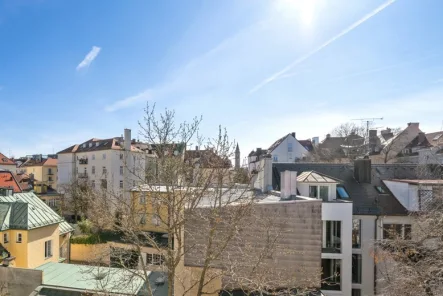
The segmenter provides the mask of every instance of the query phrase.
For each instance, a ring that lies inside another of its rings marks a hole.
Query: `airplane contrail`
[[[312,51],[301,57],[296,60],[290,64],[280,71],[275,73],[254,87],[249,91],[249,94],[253,93],[269,83],[279,78],[279,77],[287,72],[297,65],[303,62],[308,59],[312,56],[340,38],[353,30],[365,22],[385,9],[397,1],[395,0],[389,0],[351,25],[342,31],[337,35],[327,41]]]

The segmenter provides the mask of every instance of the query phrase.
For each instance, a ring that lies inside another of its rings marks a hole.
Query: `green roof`
[[[32,192],[28,192],[26,193],[15,193],[12,195],[4,196],[0,196],[0,230],[13,229],[23,229],[27,230],[60,223],[60,232],[61,234],[73,231],[73,228],[60,216],[43,201]]]
[[[43,286],[48,287],[54,287],[87,291],[104,291],[115,294],[124,295],[143,295],[144,282],[142,278],[133,275],[134,273],[142,271],[133,270],[129,271],[124,269],[107,267],[89,266],[74,264],[58,263],[50,262],[35,268],[43,271]],[[154,288],[156,290],[154,295],[159,296],[167,295],[167,284],[163,284],[160,289]],[[149,272],[151,286],[155,284],[155,280],[159,276],[159,272]],[[151,280],[151,276],[156,278]]]

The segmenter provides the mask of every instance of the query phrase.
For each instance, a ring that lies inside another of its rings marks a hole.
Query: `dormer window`
[[[92,143],[89,143],[89,148],[91,148],[92,147]]]
[[[387,193],[382,186],[375,186],[375,188],[379,194],[385,194]]]
[[[85,143],[81,146],[84,148],[86,148],[86,143]]]
[[[324,186],[310,185],[309,188],[309,197],[320,199],[321,199],[324,201],[328,201],[329,193],[329,186]]]
[[[97,141],[96,143],[96,147],[98,147],[100,143]]]

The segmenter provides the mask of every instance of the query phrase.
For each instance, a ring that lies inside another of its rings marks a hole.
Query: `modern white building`
[[[57,153],[58,157],[58,182],[61,193],[63,193],[63,188],[73,183],[73,180],[84,181],[97,190],[102,189],[113,195],[120,196],[126,192],[132,187],[146,182],[145,178],[147,165],[155,156],[138,148],[131,144],[131,131],[125,128],[125,136],[106,139],[100,139],[94,138],[79,144],[74,145],[63,150]]]
[[[416,164],[371,164],[370,159],[360,159],[351,164],[315,163],[296,163],[292,164],[274,163],[270,175],[272,179],[272,187],[276,190],[282,190],[282,176],[286,171],[298,172],[298,183],[297,188],[299,194],[325,199],[331,197],[331,193],[335,191],[337,200],[352,201],[353,212],[352,221],[346,222],[346,232],[350,226],[352,235],[348,247],[343,249],[351,248],[351,264],[342,266],[351,271],[351,291],[342,289],[341,295],[362,296],[374,296],[383,286],[383,272],[385,268],[384,262],[380,261],[374,248],[374,241],[384,239],[390,239],[390,233],[394,230],[399,235],[406,239],[410,238],[414,231],[414,221],[410,213],[423,207],[431,194],[430,189],[435,190],[435,185],[439,181],[431,180],[417,180]],[[330,211],[325,210],[323,220],[334,220],[335,214],[339,217],[337,209],[331,210],[332,219],[326,216]],[[308,186],[299,184],[310,180],[319,182],[317,189],[313,183]],[[343,287],[347,287],[345,274],[342,274],[341,281]],[[335,295],[339,292],[325,290],[324,293],[328,295]],[[328,206],[333,207],[336,203],[323,202]],[[336,181],[334,190],[334,183],[326,182],[330,178]],[[340,230],[345,231],[342,224]],[[333,233],[335,228],[331,225]],[[346,271],[342,268],[342,273]]]
[[[322,293],[327,296],[334,295],[349,296],[354,295],[352,282],[353,276],[352,264],[353,256],[352,244],[353,230],[353,203],[348,199],[342,197],[349,196],[345,188],[341,184],[343,181],[315,171],[307,171],[302,173],[297,176],[297,171],[291,170],[280,170],[279,175],[278,186],[274,187],[280,194],[282,201],[294,199],[299,200],[309,200],[318,199],[322,200],[322,241],[321,264],[323,273],[321,276],[321,285]],[[269,156],[262,158],[258,165],[259,169],[257,173],[254,177],[254,187],[266,192],[272,191],[274,178],[273,165]]]

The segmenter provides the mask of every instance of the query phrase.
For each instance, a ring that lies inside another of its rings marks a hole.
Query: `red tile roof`
[[[22,191],[18,183],[11,172],[7,171],[0,171],[0,187],[13,188],[15,194],[16,193],[21,193]]]
[[[14,165],[15,167],[15,163],[11,160],[1,153],[0,154],[0,164],[3,165]]]
[[[43,166],[57,166],[57,159],[52,158],[48,158],[44,163]]]

